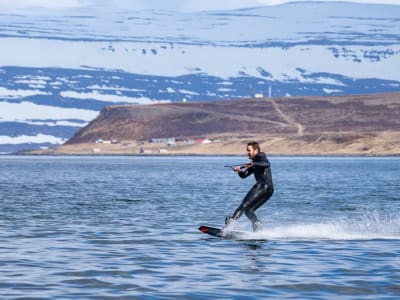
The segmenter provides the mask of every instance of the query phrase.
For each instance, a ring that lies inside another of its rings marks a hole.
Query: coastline
[[[344,138],[340,140],[323,137],[307,136],[300,137],[296,135],[290,136],[279,136],[275,135],[271,136],[262,135],[246,136],[246,138],[233,137],[229,139],[221,140],[214,136],[214,142],[189,144],[179,142],[174,145],[169,145],[161,143],[152,143],[148,141],[136,141],[132,140],[120,141],[114,144],[108,143],[91,143],[65,144],[55,148],[25,151],[13,153],[19,155],[63,155],[118,156],[241,156],[245,155],[247,142],[254,140],[259,142],[262,150],[270,156],[317,156],[321,157],[326,156],[372,156],[400,156],[400,132],[383,132],[385,133],[366,134],[350,139]]]

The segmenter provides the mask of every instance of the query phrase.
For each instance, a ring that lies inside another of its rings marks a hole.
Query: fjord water
[[[241,179],[226,166],[247,161],[246,157],[223,156],[219,157],[50,157],[2,156],[0,162],[0,298],[5,299],[271,299],[398,299],[400,295],[400,200],[399,192],[400,157],[270,157],[275,184],[275,195],[257,212],[265,226],[261,232],[249,234],[249,240],[236,241],[213,238],[197,231],[199,225],[221,226],[225,216],[233,211],[254,182],[253,178]],[[236,226],[243,230],[250,230],[249,223],[244,216]]]

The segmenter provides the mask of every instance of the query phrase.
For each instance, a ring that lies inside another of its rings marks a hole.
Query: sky
[[[206,10],[237,9],[245,7],[261,6],[266,5],[276,5],[288,2],[292,2],[307,1],[307,0],[222,0],[0,0],[0,13],[32,12],[45,9],[48,10],[59,11],[100,6],[111,6],[118,8],[128,8],[132,10],[151,9],[169,10],[173,11],[190,12]],[[349,2],[387,4],[400,5],[400,0],[346,0]],[[336,0],[313,0],[327,2]]]

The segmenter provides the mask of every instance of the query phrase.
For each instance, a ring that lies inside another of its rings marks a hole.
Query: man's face
[[[249,158],[252,159],[257,155],[258,151],[252,148],[254,147],[251,146],[247,146],[247,153]]]

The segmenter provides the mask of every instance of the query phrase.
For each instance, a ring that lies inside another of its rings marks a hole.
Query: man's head
[[[249,142],[247,145],[247,153],[249,158],[252,159],[260,152],[260,145],[256,142]]]

